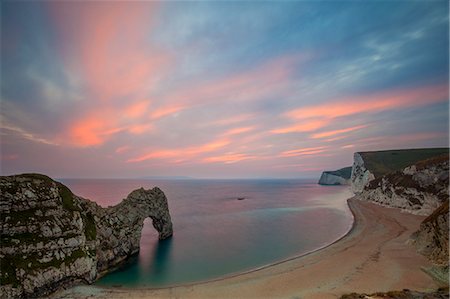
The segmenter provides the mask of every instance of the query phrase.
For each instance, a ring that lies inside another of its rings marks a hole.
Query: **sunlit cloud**
[[[150,115],[150,119],[155,120],[159,119],[166,116],[175,114],[176,113],[185,109],[185,106],[181,104],[172,104],[174,105],[169,105],[158,108],[152,111]]]
[[[243,177],[247,176],[296,177],[318,174],[324,169],[335,169],[349,165],[354,151],[412,147],[448,146],[448,46],[441,40],[448,32],[448,5],[442,2],[389,4],[382,8],[376,19],[368,6],[342,3],[330,10],[328,3],[295,1],[256,6],[245,2],[229,5],[224,2],[190,4],[185,2],[57,1],[7,1],[2,7],[2,97],[1,118],[2,167],[6,174],[24,170],[50,172],[68,177],[99,176],[132,177],[154,175],[184,175],[198,177]],[[315,17],[320,14],[340,27],[339,34],[316,22]],[[60,156],[66,157],[67,165],[56,160]]]
[[[340,117],[353,115],[359,113],[371,113],[394,109],[429,105],[435,103],[448,101],[448,84],[437,85],[398,90],[392,90],[354,97],[349,97],[326,103],[297,109],[286,113],[289,118],[296,119],[304,119],[318,117],[329,119]]]
[[[316,130],[321,128],[325,126],[331,122],[327,119],[323,119],[319,120],[315,119],[316,120],[305,120],[301,122],[294,125],[282,128],[271,130],[271,133],[280,134],[299,132],[308,132]]]
[[[356,146],[353,144],[349,144],[347,145],[341,146],[342,149],[353,148]]]
[[[115,153],[120,154],[130,150],[131,147],[126,145],[124,146],[122,146],[115,149]]]
[[[322,153],[326,150],[326,147],[322,146],[320,147],[302,148],[294,150],[284,151],[278,155],[281,157],[291,157],[298,156],[313,155],[317,154]]]
[[[237,135],[250,132],[254,130],[256,128],[252,126],[247,126],[249,127],[242,127],[234,128],[229,130],[222,134],[225,136],[228,136]]]
[[[16,134],[23,138],[34,142],[39,143],[50,145],[58,145],[58,143],[54,141],[44,138],[35,135],[21,128],[8,124],[3,121],[4,122],[0,125],[0,129],[7,132],[11,133]]]
[[[230,141],[226,139],[219,139],[203,145],[190,147],[186,148],[173,149],[155,150],[143,155],[133,158],[127,160],[127,162],[140,162],[152,159],[159,159],[174,158],[181,159],[179,158],[193,157],[205,153],[212,152],[224,147],[230,143]]]
[[[213,121],[213,122],[205,124],[207,125],[211,125],[224,126],[231,125],[247,121],[252,119],[256,117],[255,115],[247,113],[248,114],[243,114],[235,116],[232,116]]]
[[[358,130],[365,128],[368,125],[359,125],[361,126],[357,126],[343,129],[329,131],[313,134],[312,133],[311,138],[315,139],[322,138],[332,137],[333,136]]]
[[[209,163],[215,163],[219,162],[221,163],[230,164],[242,161],[245,160],[254,159],[257,157],[251,155],[236,153],[226,153],[223,155],[217,156],[204,158],[203,161]]]
[[[139,101],[129,106],[125,109],[124,113],[127,118],[134,119],[143,116],[147,111],[150,104],[151,103],[147,100],[141,100],[143,101]]]

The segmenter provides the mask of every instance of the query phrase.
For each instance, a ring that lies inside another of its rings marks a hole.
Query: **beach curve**
[[[354,218],[353,226],[347,234],[334,243],[311,253],[233,276],[188,285],[156,289],[142,289],[108,288],[96,286],[79,286],[53,294],[50,298],[220,298],[337,298],[344,293],[359,292],[369,293],[379,291],[399,290],[403,289],[428,290],[436,288],[437,284],[420,269],[431,266],[425,258],[417,253],[411,245],[407,244],[409,237],[419,226],[424,217],[415,215],[402,213],[397,209],[383,207],[354,197],[347,201]]]

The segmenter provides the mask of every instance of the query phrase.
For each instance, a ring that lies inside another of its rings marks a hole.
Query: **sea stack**
[[[80,282],[92,283],[111,269],[116,267],[129,257],[138,252],[142,229],[144,220],[149,217],[153,220],[153,225],[159,233],[159,239],[169,238],[173,233],[167,200],[163,192],[158,187],[150,190],[139,189],[132,192],[120,203],[114,207],[103,208],[91,201],[75,195],[64,185],[42,174],[24,174],[0,178],[1,247],[0,251],[1,265],[1,280],[0,293],[7,298],[36,296],[49,293],[64,285],[68,285]]]

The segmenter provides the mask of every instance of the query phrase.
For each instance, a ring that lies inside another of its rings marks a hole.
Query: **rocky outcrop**
[[[318,184],[323,185],[349,185],[351,176],[352,167],[347,167],[334,171],[324,171],[321,176],[319,180]]]
[[[415,291],[407,289],[396,291],[382,292],[378,292],[370,294],[362,293],[354,293],[346,294],[342,295],[339,299],[398,299],[441,299],[448,298],[449,291],[448,287],[444,287],[433,291]]]
[[[2,298],[27,297],[48,293],[64,285],[80,282],[91,283],[109,270],[117,266],[126,259],[139,251],[139,245],[144,218],[150,217],[153,221],[153,225],[159,233],[160,240],[172,236],[172,225],[168,209],[167,200],[163,192],[157,188],[150,190],[139,189],[130,193],[126,199],[116,206],[105,209],[86,199],[74,195],[66,186],[43,175],[35,174],[0,177],[0,194],[1,246],[0,250],[1,268],[0,276],[1,280],[0,292]]]
[[[393,172],[378,178],[371,180],[361,193],[362,198],[384,205],[392,207],[400,208],[406,211],[422,215],[429,215],[445,201],[449,198],[449,157],[445,155],[419,162],[400,171]]]
[[[146,218],[151,218],[154,227],[159,233],[159,239],[166,239],[172,235],[172,225],[166,197],[160,189],[155,187],[151,190],[137,189],[132,192],[118,205],[104,209],[89,201],[84,201],[84,207],[94,215],[97,231],[97,239],[99,243],[99,249],[97,252],[97,268],[100,274],[118,265],[125,259],[139,251],[139,247],[143,223]]]
[[[358,152],[354,154],[354,160],[352,172],[351,183],[352,191],[357,194],[362,192],[369,183],[371,181],[393,172],[402,170],[406,167],[417,163],[424,160],[444,155],[449,156],[449,148],[425,148],[423,149],[413,149],[393,150],[364,152]]]
[[[364,160],[361,155],[360,153],[354,153],[354,162],[352,167],[351,180],[351,188],[354,193],[360,193],[369,182],[375,178],[374,174],[366,167]]]
[[[416,247],[419,253],[425,255],[435,265],[426,271],[438,280],[448,284],[449,264],[449,200],[447,199],[444,203],[422,222],[418,231],[411,236],[411,240]]]

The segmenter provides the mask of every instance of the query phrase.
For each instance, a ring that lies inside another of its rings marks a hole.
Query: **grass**
[[[81,209],[75,205],[74,198],[74,196],[70,189],[61,183],[57,182],[58,190],[59,188],[59,193],[62,199],[62,204],[64,209],[71,211],[81,211]]]
[[[365,167],[373,173],[375,177],[379,177],[388,173],[403,169],[404,168],[417,162],[439,156],[448,155],[449,153],[449,148],[429,148],[427,149],[418,149],[396,150],[365,152],[360,152],[360,154],[364,160]]]
[[[342,177],[346,179],[350,179],[351,175],[352,167],[350,166],[351,167],[347,167],[334,171],[325,171],[324,173],[330,174]]]

